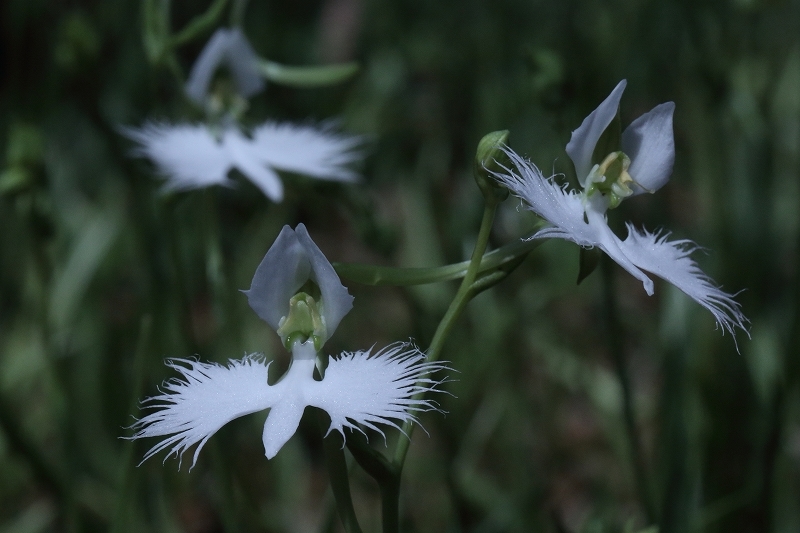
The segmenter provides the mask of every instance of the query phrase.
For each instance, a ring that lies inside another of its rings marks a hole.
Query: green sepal
[[[602,254],[601,250],[597,247],[589,248],[580,247],[579,264],[579,271],[577,281],[578,285],[598,267]]]
[[[621,150],[621,121],[618,107],[614,118],[598,140],[592,155],[591,165],[602,163],[606,157],[610,154]]]
[[[501,130],[487,134],[479,141],[474,162],[474,178],[478,186],[487,202],[499,202],[505,200],[509,193],[508,189],[499,185],[492,174],[504,171],[503,166],[508,166],[508,158],[502,149],[506,144],[509,134],[509,130]]]
[[[309,88],[333,85],[344,81],[353,76],[359,69],[358,63],[352,62],[337,64],[306,67],[289,66],[266,60],[259,62],[259,70],[266,79],[277,84],[300,88]]]

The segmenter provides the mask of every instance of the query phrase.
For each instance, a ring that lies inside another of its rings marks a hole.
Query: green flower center
[[[304,292],[299,292],[290,299],[289,311],[287,315],[281,319],[277,332],[287,349],[291,351],[293,345],[298,342],[303,343],[311,338],[317,351],[321,350],[325,338],[326,330],[319,303],[311,296]]]
[[[594,166],[587,177],[585,193],[586,197],[599,193],[608,199],[610,209],[618,206],[622,200],[633,194],[631,184],[635,183],[628,171],[631,161],[629,157],[621,151],[610,153],[600,164]]]

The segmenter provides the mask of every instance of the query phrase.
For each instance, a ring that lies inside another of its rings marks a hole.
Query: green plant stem
[[[383,533],[397,533],[399,526],[399,506],[395,505],[399,498],[400,475],[392,463],[381,453],[370,446],[365,436],[359,432],[354,432],[346,439],[348,448],[359,465],[366,472],[378,483],[381,495],[382,507],[382,521]]]
[[[471,289],[479,272],[483,256],[486,249],[497,205],[496,203],[486,203],[479,232],[470,262],[458,291],[437,328],[433,338],[426,352],[427,360],[431,362],[438,360],[441,354],[445,342],[460,315],[473,295]],[[402,438],[398,440],[393,463],[399,472],[402,468],[410,444],[410,440],[414,425],[410,420],[402,425],[402,431],[409,438]]]
[[[347,533],[361,533],[362,531],[358,523],[352,500],[349,484],[348,470],[344,453],[342,435],[337,431],[331,431],[328,435],[323,437],[324,455],[329,474],[331,487],[339,516]],[[327,431],[328,423],[320,411],[317,417],[322,436]]]
[[[170,50],[191,41],[211,29],[220,17],[229,0],[216,0],[209,7],[206,12],[193,18],[183,29],[176,34],[172,35],[169,41],[168,47]]]
[[[248,4],[248,0],[234,0],[234,4],[231,10],[230,15],[229,23],[231,27],[237,27],[241,28],[243,24],[245,11]]]
[[[454,280],[466,277],[472,260],[444,266],[424,268],[403,268],[378,266],[355,263],[333,263],[334,268],[340,276],[348,280],[367,285],[407,286]],[[528,253],[538,246],[542,241],[538,240],[518,240],[482,256],[476,273],[480,273],[503,267],[525,257]]]
[[[619,321],[615,297],[615,291],[611,259],[604,255],[601,261],[601,269],[603,277],[604,304],[608,323],[608,341],[616,372],[622,389],[623,405],[623,415],[629,446],[630,458],[634,471],[637,486],[648,524],[656,524],[656,514],[650,487],[646,466],[637,431],[634,401],[630,377],[625,359],[622,328]]]
[[[399,490],[401,475],[414,427],[412,421],[406,421],[400,429],[405,436],[398,439],[392,463],[372,457],[367,453],[357,456],[360,465],[377,480],[380,488],[382,503],[382,520],[384,533],[397,533],[399,529]],[[464,308],[474,294],[472,286],[478,275],[483,257],[487,246],[498,202],[489,202],[485,207],[480,228],[472,256],[459,289],[438,327],[426,354],[428,362],[438,360],[447,337]],[[421,399],[421,394],[415,399]]]

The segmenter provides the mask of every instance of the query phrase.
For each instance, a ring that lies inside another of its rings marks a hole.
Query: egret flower
[[[253,310],[278,333],[292,354],[291,366],[275,384],[268,384],[269,363],[262,356],[250,355],[240,360],[229,360],[228,366],[183,359],[168,360],[167,365],[181,374],[182,379],[174,378],[164,383],[162,394],[144,400],[145,407],[155,410],[134,423],[132,440],[147,437],[166,437],[146,453],[143,461],[165,449],[180,459],[189,448],[196,444],[192,467],[207,440],[225,424],[240,416],[269,409],[262,436],[266,457],[272,459],[296,431],[305,408],[310,405],[325,410],[332,420],[328,431],[338,430],[345,438],[345,427],[363,432],[362,426],[383,433],[378,424],[398,427],[409,421],[416,421],[416,413],[436,408],[436,403],[420,397],[441,382],[427,377],[432,372],[448,368],[446,364],[426,361],[425,355],[410,343],[396,343],[377,351],[346,352],[330,360],[321,380],[314,380],[315,367],[319,369],[318,352],[352,306],[352,297],[341,283],[332,266],[311,239],[301,223],[295,231],[285,226],[257,269],[249,291],[244,291]]]
[[[530,238],[562,238],[587,248],[598,247],[643,284],[648,296],[654,293],[653,282],[644,271],[654,274],[671,283],[712,313],[719,326],[733,334],[735,326],[744,329],[747,321],[733,295],[724,292],[702,271],[690,256],[697,246],[688,240],[668,241],[668,233],[652,233],[627,224],[627,238],[621,241],[609,228],[605,214],[625,199],[646,192],[653,193],[669,181],[674,161],[673,117],[674,102],[660,104],[635,120],[621,133],[621,151],[595,154],[598,142],[617,114],[620,100],[627,83],[624,79],[572,134],[566,150],[576,169],[582,191],[567,190],[545,177],[535,165],[508,149],[506,151],[514,167],[494,176],[512,192],[526,202],[530,209],[551,224],[539,231]]]
[[[228,173],[235,168],[249,179],[271,200],[279,203],[283,198],[283,185],[276,170],[298,173],[319,179],[346,182],[356,182],[359,176],[347,166],[359,158],[357,148],[361,143],[361,138],[335,133],[329,128],[317,128],[312,126],[267,122],[253,129],[249,137],[233,123],[215,131],[202,124],[181,124],[149,123],[140,128],[123,128],[122,133],[139,144],[135,154],[150,159],[165,178],[164,190],[185,190],[203,188],[214,185],[231,186],[234,182],[228,178]]]
[[[258,66],[260,59],[240,29],[218,29],[207,43],[192,68],[185,90],[189,98],[205,108],[213,125],[197,124],[173,124],[150,122],[139,128],[121,128],[122,134],[139,144],[134,154],[150,159],[165,178],[164,190],[191,190],[216,185],[230,186],[234,183],[227,176],[234,168],[250,179],[271,201],[280,202],[283,198],[283,185],[276,171],[293,172],[319,179],[347,182],[357,181],[358,175],[347,166],[359,158],[357,148],[361,143],[361,138],[337,133],[329,127],[266,122],[246,133],[236,121],[247,107],[247,99],[264,89],[265,83]],[[220,66],[226,66],[234,84],[219,83],[211,90],[211,80]]]

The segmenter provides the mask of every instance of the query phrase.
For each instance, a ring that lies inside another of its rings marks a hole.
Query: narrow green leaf
[[[216,24],[227,4],[229,0],[215,0],[211,5],[206,12],[193,18],[181,31],[171,37],[169,44],[170,48],[176,47],[191,41],[203,34],[211,30]]]
[[[359,70],[359,66],[355,61],[341,64],[304,67],[288,66],[265,60],[260,63],[260,69],[265,78],[272,82],[293,87],[308,88],[326,86],[339,83],[353,76]]]
[[[348,280],[367,285],[380,285],[403,286],[425,284],[453,280],[463,278],[467,271],[469,264],[469,260],[458,263],[439,267],[421,268],[407,268],[389,267],[351,263],[333,263],[334,268],[340,276]],[[483,258],[478,272],[482,274],[508,265],[518,260],[537,247],[543,240],[520,240],[506,245],[485,255]]]

